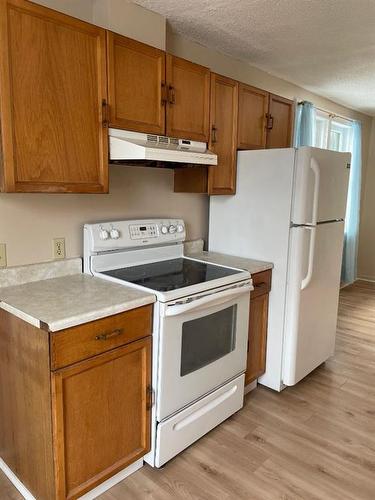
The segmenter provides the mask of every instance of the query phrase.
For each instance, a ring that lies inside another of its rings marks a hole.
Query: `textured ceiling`
[[[368,114],[375,115],[375,0],[189,0],[185,2],[180,0],[135,0],[139,5],[164,15],[168,20],[173,30],[201,44],[245,61],[270,73],[295,83],[311,91]]]

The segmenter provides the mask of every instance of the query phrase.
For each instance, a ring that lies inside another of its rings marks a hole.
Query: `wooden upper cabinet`
[[[236,157],[237,135],[238,107],[238,82],[229,78],[219,75],[211,73],[211,105],[210,122],[211,128],[209,148],[218,155],[218,162],[217,166],[209,167],[208,184],[208,194],[234,194],[236,189]]]
[[[284,148],[291,147],[292,143],[292,138],[294,115],[294,103],[290,100],[270,93],[269,102],[269,112],[267,138],[267,148]]]
[[[148,337],[52,373],[52,397],[55,455],[56,499],[77,498],[146,454],[150,448],[150,421],[151,347],[151,337]]]
[[[0,41],[1,45],[0,88],[1,126],[3,157],[2,174],[2,190],[9,192],[108,192],[108,134],[103,115],[103,108],[107,98],[106,71],[106,47],[105,30],[24,0],[3,0],[0,4]]]
[[[209,136],[209,113],[210,91],[210,70],[206,68],[183,59],[167,54],[166,59],[166,78],[168,94],[167,113],[167,136],[189,139],[199,141],[208,142]]]
[[[266,116],[268,112],[269,98],[269,93],[260,89],[240,83],[239,85],[238,136],[238,140],[237,145],[238,149],[260,149],[266,147],[266,138],[267,134],[266,123]]]
[[[153,47],[111,32],[107,32],[108,70],[109,105],[109,120],[111,126],[146,133],[165,134],[165,104],[166,100],[165,77],[165,52]]]

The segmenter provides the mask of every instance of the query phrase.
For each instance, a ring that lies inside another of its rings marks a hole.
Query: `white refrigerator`
[[[278,391],[295,384],[326,360],[334,353],[346,207],[351,155],[307,147],[284,149],[244,151],[238,153],[237,176],[237,191],[235,196],[215,196],[210,199],[209,234],[209,250],[239,256],[268,261],[274,264],[270,297],[266,365],[266,373],[259,379],[260,383]]]

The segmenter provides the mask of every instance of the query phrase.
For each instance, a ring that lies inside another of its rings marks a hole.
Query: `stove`
[[[145,459],[150,465],[159,467],[243,406],[244,374],[246,367],[250,292],[253,288],[250,274],[246,271],[205,262],[184,255],[183,248],[186,233],[184,221],[180,219],[150,219],[144,220],[116,221],[84,225],[84,271],[97,277],[144,290],[157,295],[154,307],[152,376],[152,384],[155,395],[155,404],[152,409],[152,449]]]

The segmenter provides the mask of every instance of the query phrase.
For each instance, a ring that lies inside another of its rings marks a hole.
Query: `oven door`
[[[191,297],[182,301],[176,301],[161,305],[161,312],[159,346],[159,359],[156,410],[159,422],[245,371],[246,366],[250,293],[253,288],[250,280],[233,286]]]

